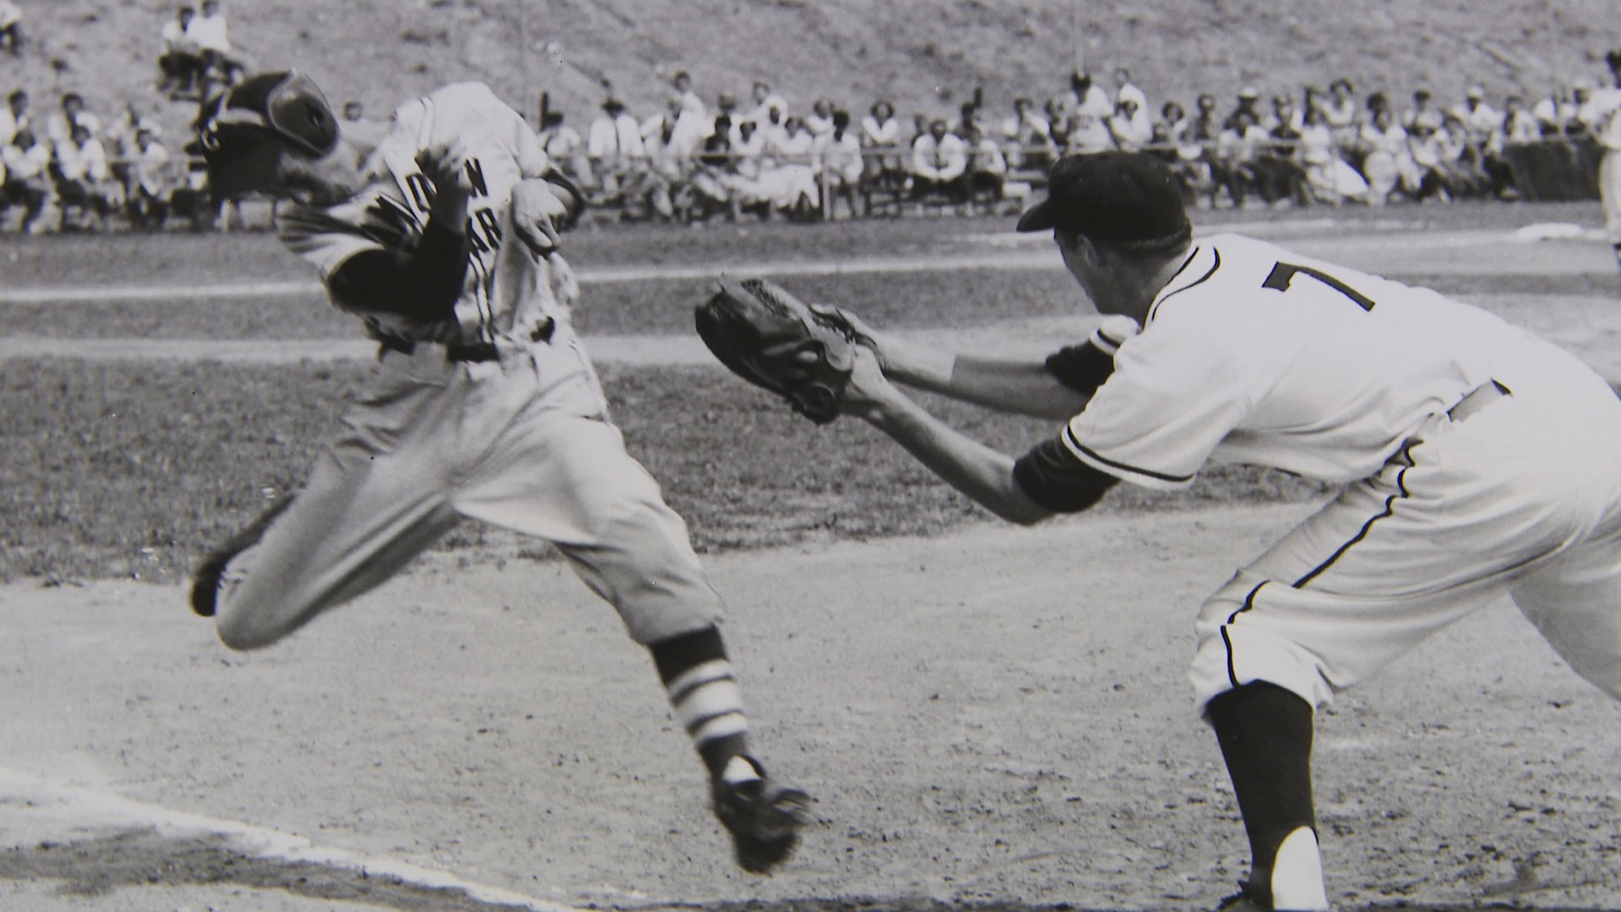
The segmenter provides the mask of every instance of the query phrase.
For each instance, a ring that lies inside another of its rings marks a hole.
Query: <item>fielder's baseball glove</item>
[[[857,332],[835,312],[813,309],[776,284],[762,279],[737,280],[722,275],[712,296],[696,307],[696,329],[707,346],[723,364],[743,379],[786,398],[796,411],[821,425],[838,417],[838,407],[853,368]]]

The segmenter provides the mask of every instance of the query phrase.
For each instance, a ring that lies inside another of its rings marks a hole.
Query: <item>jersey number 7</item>
[[[1296,274],[1304,274],[1316,279],[1339,292],[1355,303],[1365,311],[1371,311],[1375,305],[1374,301],[1344,283],[1338,279],[1312,267],[1301,265],[1280,262],[1276,264],[1262,284],[1264,288],[1282,291],[1288,290]]]

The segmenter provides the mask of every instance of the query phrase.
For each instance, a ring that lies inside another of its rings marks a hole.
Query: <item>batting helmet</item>
[[[281,151],[279,145],[264,140],[277,137],[301,152],[320,158],[337,148],[339,137],[339,124],[328,101],[313,80],[296,70],[252,74],[206,102],[196,123],[197,141],[188,149],[202,155],[207,164],[210,188],[216,200],[227,199],[253,188],[256,177],[268,171]]]

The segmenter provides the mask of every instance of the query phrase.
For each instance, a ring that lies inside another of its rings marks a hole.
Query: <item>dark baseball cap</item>
[[[316,158],[329,154],[339,143],[339,126],[330,104],[313,80],[296,70],[251,74],[205,103],[196,125],[198,139],[187,150],[203,157],[207,165],[209,186],[215,201],[228,199],[253,189],[259,176],[272,170],[285,144]],[[284,142],[266,142],[273,137]]]
[[[1168,241],[1192,233],[1180,182],[1166,164],[1151,155],[1135,152],[1113,151],[1063,156],[1050,170],[1046,197],[1024,213],[1015,227],[1020,232],[1060,229],[1077,232],[1101,241],[1124,242]]]

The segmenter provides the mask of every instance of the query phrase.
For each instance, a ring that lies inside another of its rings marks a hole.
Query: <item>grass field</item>
[[[7,237],[0,241],[9,289],[84,288],[83,300],[0,304],[0,336],[78,339],[161,339],[196,342],[197,361],[14,359],[0,362],[0,413],[8,415],[8,457],[0,471],[0,507],[11,520],[0,534],[0,577],[37,577],[54,582],[128,576],[161,581],[179,578],[208,546],[255,515],[267,497],[293,487],[367,371],[365,363],[322,360],[278,367],[209,361],[210,341],[353,338],[355,322],[325,304],[304,266],[264,232],[204,235]],[[713,367],[605,365],[606,386],[633,453],[660,479],[703,551],[942,531],[986,516],[885,442],[850,423],[819,429]],[[800,226],[760,225],[672,230],[602,229],[571,235],[571,254],[587,285],[577,321],[583,335],[691,335],[691,306],[705,294],[706,278],[591,282],[593,269],[815,261],[850,257],[927,256],[949,266],[952,256],[1010,242],[1039,251],[1041,238],[1013,239],[1006,219],[914,219]],[[885,327],[976,327],[1007,319],[1064,315],[1077,309],[1077,292],[1061,270],[940,268],[897,273],[870,272],[783,281],[805,293],[842,303]],[[1204,224],[1267,222],[1273,232],[1322,234],[1340,223],[1434,231],[1507,227],[1535,221],[1593,221],[1591,203],[1543,206],[1458,206],[1336,212],[1327,223],[1324,211],[1206,213]],[[1169,499],[1122,485],[1107,500],[1104,510],[1182,509],[1212,503],[1291,501],[1320,496],[1322,487],[1262,470],[1231,469],[1208,472],[1190,494]],[[1402,275],[1465,296],[1478,292],[1581,295],[1607,292],[1609,275]],[[245,299],[105,300],[97,288],[250,284],[310,282],[310,290]],[[949,420],[1010,451],[1020,451],[1052,431],[1041,423],[939,402]],[[514,544],[476,527],[465,527],[442,545],[472,560],[546,559],[548,550]]]

